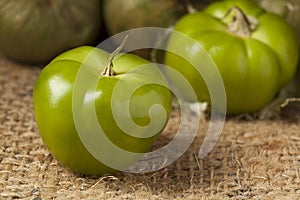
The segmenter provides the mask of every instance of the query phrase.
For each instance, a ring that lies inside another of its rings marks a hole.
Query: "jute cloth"
[[[259,120],[244,116],[231,117],[227,119],[221,137],[211,153],[202,160],[197,157],[202,138],[207,129],[209,119],[202,119],[198,137],[186,153],[174,163],[158,171],[144,174],[136,174],[122,173],[115,176],[93,177],[84,177],[73,173],[59,164],[48,151],[41,139],[35,121],[33,110],[32,93],[35,80],[41,68],[23,65],[1,58],[0,63],[0,199],[137,199],[299,199],[300,195],[300,105],[292,104],[285,108],[278,119],[270,120]],[[169,124],[153,148],[162,146],[171,140],[178,127],[179,114],[175,109]]]

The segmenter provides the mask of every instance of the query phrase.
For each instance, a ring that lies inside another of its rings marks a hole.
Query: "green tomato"
[[[227,98],[227,109],[229,114],[235,114],[247,112],[254,112],[260,110],[272,101],[280,89],[288,83],[294,76],[296,71],[298,59],[298,50],[296,33],[284,19],[277,15],[266,12],[254,3],[250,1],[230,0],[212,3],[204,11],[186,15],[179,20],[175,26],[175,30],[188,36],[195,40],[195,43],[199,44],[204,48],[195,48],[193,44],[186,44],[183,37],[177,37],[176,34],[171,35],[167,49],[180,49],[180,56],[170,52],[166,53],[165,60],[165,64],[177,70],[189,81],[196,93],[199,101],[205,101],[210,102],[208,89],[202,77],[198,72],[187,60],[199,60],[202,53],[206,51],[212,58],[219,70],[224,82]],[[182,91],[187,100],[189,100],[189,94],[185,93],[185,89],[176,79],[174,80],[172,73],[167,71],[168,75],[175,86]],[[198,65],[197,70],[206,67]]]
[[[299,27],[300,21],[300,1],[298,0],[254,0],[254,2],[258,3],[260,6],[270,12],[278,14],[283,17],[296,29],[298,36],[298,43],[300,46],[300,25]]]
[[[131,165],[136,161],[137,157],[131,156],[125,157],[114,153],[113,149],[105,149],[101,153],[120,162],[117,169],[106,164],[94,156],[82,141],[79,132],[75,122],[75,114],[79,115],[79,125],[91,130],[93,135],[99,134],[96,129],[88,127],[95,127],[92,120],[93,113],[86,112],[91,106],[95,108],[97,122],[101,127],[105,135],[115,146],[129,152],[142,153],[146,152],[158,136],[166,124],[171,108],[171,97],[170,90],[165,86],[166,80],[158,68],[147,61],[137,56],[130,54],[118,54],[114,59],[112,63],[107,67],[107,61],[110,55],[106,52],[96,48],[85,46],[68,51],[55,58],[51,63],[42,70],[36,81],[34,89],[34,107],[37,125],[43,140],[49,150],[60,163],[77,173],[91,175],[99,175],[118,172],[120,168],[125,169]],[[82,69],[86,70],[86,77],[96,80],[95,90],[91,96],[88,92],[83,90],[83,101],[74,93],[81,88],[90,88],[91,81],[78,79],[79,73],[83,73]],[[127,130],[123,130],[119,127],[114,114],[120,117],[118,119],[126,120],[132,119],[136,125],[136,127],[127,126]],[[151,123],[156,130],[151,137],[148,137],[150,130],[138,127],[145,127]],[[82,106],[75,113],[74,106],[78,102],[82,101]],[[128,100],[127,96],[131,88],[136,88]],[[126,104],[126,100],[128,103],[128,109],[130,115],[126,115],[126,107],[121,107]],[[102,141],[96,141],[96,145],[102,146],[107,145]],[[117,111],[113,113],[113,105],[120,105]],[[162,109],[152,109],[152,105],[159,105]],[[87,134],[81,131],[81,136],[85,134]],[[103,75],[103,69],[107,71]]]
[[[0,52],[4,55],[17,61],[32,64],[47,63],[64,51],[83,45],[93,44],[100,37],[103,32],[102,17],[102,0],[91,0],[87,3],[81,0],[75,0],[71,1],[67,0],[51,1],[29,0],[31,1],[7,0],[0,0]]]
[[[112,35],[128,30],[135,28],[144,27],[168,27],[172,25],[178,18],[187,12],[186,9],[185,2],[180,0],[141,0],[104,0],[103,6],[104,8],[104,19],[109,33]]]

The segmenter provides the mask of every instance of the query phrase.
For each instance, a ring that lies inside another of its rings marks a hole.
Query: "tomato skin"
[[[66,0],[54,1],[45,1],[33,0],[29,1],[9,0],[2,0],[0,3],[0,52],[5,56],[16,61],[31,64],[45,64],[49,62],[55,57],[65,51],[83,45],[91,45],[97,42],[99,37],[103,38],[104,27],[102,24],[102,0],[90,0],[89,3],[79,0],[70,1]]]
[[[128,1],[120,0],[104,0],[104,18],[109,34],[112,35],[128,30],[141,27],[164,27],[166,28],[170,26],[181,16],[187,12],[185,2],[180,0],[154,0],[156,1],[148,0],[126,0]]]
[[[263,8],[269,12],[275,13],[283,17],[296,29],[298,36],[298,43],[300,46],[300,25],[299,27],[300,21],[300,1],[298,0],[271,0],[273,1],[267,0],[252,0],[255,2]]]
[[[192,11],[188,10],[190,9],[201,10],[208,5],[208,4],[218,0],[191,0],[187,1],[179,0],[125,0],[103,0],[103,15],[104,19],[109,35],[113,35],[124,31],[136,28],[145,27],[162,27],[167,28],[173,26],[176,21],[182,16]]]
[[[202,12],[198,12],[186,15],[180,19],[175,26],[175,30],[188,36],[195,40],[195,43],[199,43],[203,48],[192,48],[185,45],[184,41],[174,35],[169,40],[168,49],[176,48],[181,50],[181,56],[189,60],[197,60],[203,49],[208,53],[216,64],[220,72],[223,79],[227,96],[227,108],[228,114],[235,114],[249,112],[255,112],[266,106],[276,96],[277,92],[293,78],[296,72],[299,52],[295,31],[279,16],[266,12],[251,1],[245,1],[231,0],[213,3]],[[187,78],[193,87],[198,97],[198,101],[210,101],[208,89],[201,76],[192,65],[177,55],[170,53],[166,53],[165,60],[165,64],[177,70]],[[232,20],[231,16],[224,18],[232,6],[238,6],[246,15],[250,19],[256,21],[256,27],[249,36],[241,36],[229,31],[228,27]],[[172,74],[168,73],[173,84],[183,91],[184,90],[176,80],[172,80]],[[186,94],[186,99],[189,100],[189,94]]]
[[[100,72],[107,64],[109,54],[101,50],[90,47],[80,47],[64,53],[56,58],[47,66],[41,72],[36,82],[34,89],[34,107],[37,124],[44,143],[52,154],[62,165],[67,167],[77,173],[88,175],[93,175],[114,174],[118,171],[106,165],[94,158],[84,145],[79,136],[74,122],[73,97],[75,83],[78,72],[85,58],[93,51],[93,63],[96,67],[94,71],[91,71],[91,76],[99,80],[95,93],[101,95],[95,95],[93,101],[84,101],[83,108],[84,109],[94,102],[96,110],[97,119],[105,134],[115,145],[127,151],[142,153],[147,151],[163,129],[166,122],[158,124],[159,130],[154,136],[147,138],[141,138],[130,136],[120,129],[114,120],[112,112],[111,102],[117,103],[123,103],[117,98],[113,98],[112,93],[117,82],[122,80],[120,96],[127,92],[126,86],[133,85],[146,82],[150,80],[156,80],[160,81],[164,78],[156,68],[152,67],[147,70],[134,71],[139,65],[149,64],[148,61],[131,54],[120,54],[114,61],[114,69],[117,75],[110,77],[101,77]],[[146,126],[149,122],[149,116],[148,112],[151,106],[155,104],[161,105],[169,115],[171,108],[171,95],[169,90],[165,87],[153,84],[146,84],[135,91],[131,97],[130,102],[130,110],[131,116],[135,123],[141,126]],[[128,157],[121,165],[124,166],[124,170],[135,162],[135,158]],[[107,154],[119,160],[118,155],[112,155],[109,148],[106,153]],[[147,133],[131,130],[137,134],[142,136]],[[155,117],[159,118],[162,114],[158,112]],[[85,116],[88,120],[91,116]]]

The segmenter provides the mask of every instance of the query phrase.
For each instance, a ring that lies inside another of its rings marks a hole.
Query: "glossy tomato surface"
[[[250,1],[231,0],[216,2],[209,5],[204,11],[186,15],[179,20],[175,27],[175,30],[195,40],[195,44],[186,44],[183,37],[171,36],[168,46],[169,49],[180,49],[182,55],[176,55],[170,52],[166,54],[165,63],[180,72],[192,85],[200,101],[210,101],[208,89],[202,77],[196,69],[206,66],[199,65],[194,67],[185,60],[198,60],[204,51],[208,53],[215,63],[219,70],[223,79],[227,96],[227,105],[229,114],[235,114],[247,112],[254,112],[259,110],[266,106],[276,96],[277,92],[291,80],[294,76],[296,71],[299,54],[296,34],[294,30],[284,19],[277,15],[265,11],[254,3]],[[185,90],[178,81],[172,79],[172,73],[168,73],[173,84],[183,91]],[[195,48],[196,44],[200,44],[201,48]],[[187,100],[190,94],[185,94]]]
[[[163,129],[167,122],[167,118],[171,109],[171,97],[170,90],[161,83],[165,83],[165,80],[158,68],[147,61],[137,56],[130,54],[120,54],[113,60],[113,68],[114,74],[111,76],[103,76],[101,71],[107,66],[109,54],[99,49],[90,47],[80,47],[69,51],[57,57],[47,66],[41,72],[36,82],[34,90],[34,106],[37,124],[43,140],[50,151],[60,163],[78,173],[84,174],[99,175],[110,173],[114,173],[122,168],[125,169],[136,161],[136,157],[125,157],[114,153],[113,149],[108,148],[104,148],[102,154],[119,162],[119,166],[118,170],[101,162],[101,160],[95,158],[82,142],[81,137],[88,137],[82,128],[79,137],[78,127],[86,127],[86,131],[92,131],[92,136],[100,133],[95,129],[89,127],[97,127],[93,122],[93,115],[96,115],[97,123],[102,129],[106,137],[117,147],[129,152],[133,152],[142,153],[147,151]],[[130,127],[125,131],[120,128],[114,115],[118,115],[118,119],[127,120],[133,120],[136,126]],[[79,80],[79,73],[86,69],[86,76],[97,81],[95,87],[89,85],[91,80]],[[151,137],[148,137],[150,130],[146,128],[142,129],[138,127],[146,127],[149,123],[154,123],[155,131]],[[106,146],[105,141],[89,141],[101,146]],[[80,102],[81,106],[76,111],[74,108],[76,102]],[[152,109],[152,105],[159,105],[162,109]],[[127,96],[131,89],[136,87],[128,99]],[[95,113],[85,111],[94,107]],[[113,105],[117,105],[117,110],[112,111]],[[74,95],[77,91],[77,95],[82,92],[82,96]],[[127,116],[127,108],[130,112]],[[81,119],[76,121],[75,118]],[[126,106],[128,102],[128,108]]]

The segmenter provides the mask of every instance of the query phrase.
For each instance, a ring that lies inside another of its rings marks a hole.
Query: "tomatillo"
[[[60,54],[65,51],[76,47],[95,43],[101,37],[104,30],[102,23],[102,0],[89,0],[89,4],[81,0],[75,0],[71,1],[67,0],[32,0],[28,1],[10,0],[0,0],[0,52],[5,56],[16,61],[31,64],[43,64],[47,63]]]
[[[33,95],[36,120],[41,136],[48,149],[60,163],[77,173],[88,175],[99,175],[115,173],[121,170],[125,170],[135,162],[143,153],[147,151],[165,127],[171,110],[171,93],[166,84],[165,78],[157,67],[151,63],[133,54],[117,54],[113,56],[105,51],[92,47],[84,46],[65,52],[57,57],[42,70],[36,81]],[[97,140],[101,134],[101,129],[104,135],[103,140]],[[141,153],[133,157],[130,152]],[[99,153],[104,159],[94,156]],[[118,155],[119,150],[124,152]],[[95,153],[97,149],[102,151]],[[110,165],[110,162],[117,165]]]
[[[255,112],[263,108],[272,101],[280,89],[288,83],[294,76],[296,71],[299,54],[295,30],[281,17],[275,14],[269,13],[264,10],[251,1],[231,0],[212,3],[205,10],[186,15],[179,20],[175,26],[175,30],[195,40],[195,44],[186,44],[183,37],[177,37],[176,34],[171,35],[167,49],[178,49],[182,52],[179,56],[167,51],[165,57],[165,64],[179,71],[191,84],[197,95],[199,101],[205,101],[210,102],[209,92],[203,78],[197,70],[201,71],[201,65],[193,67],[187,60],[198,60],[205,50],[212,58],[219,70],[224,82],[227,98],[227,110],[229,114],[235,114],[249,112]],[[185,93],[185,88],[176,80],[172,78],[172,72],[167,71],[168,75],[173,84],[179,89],[182,90],[187,100],[189,100],[189,94]]]

